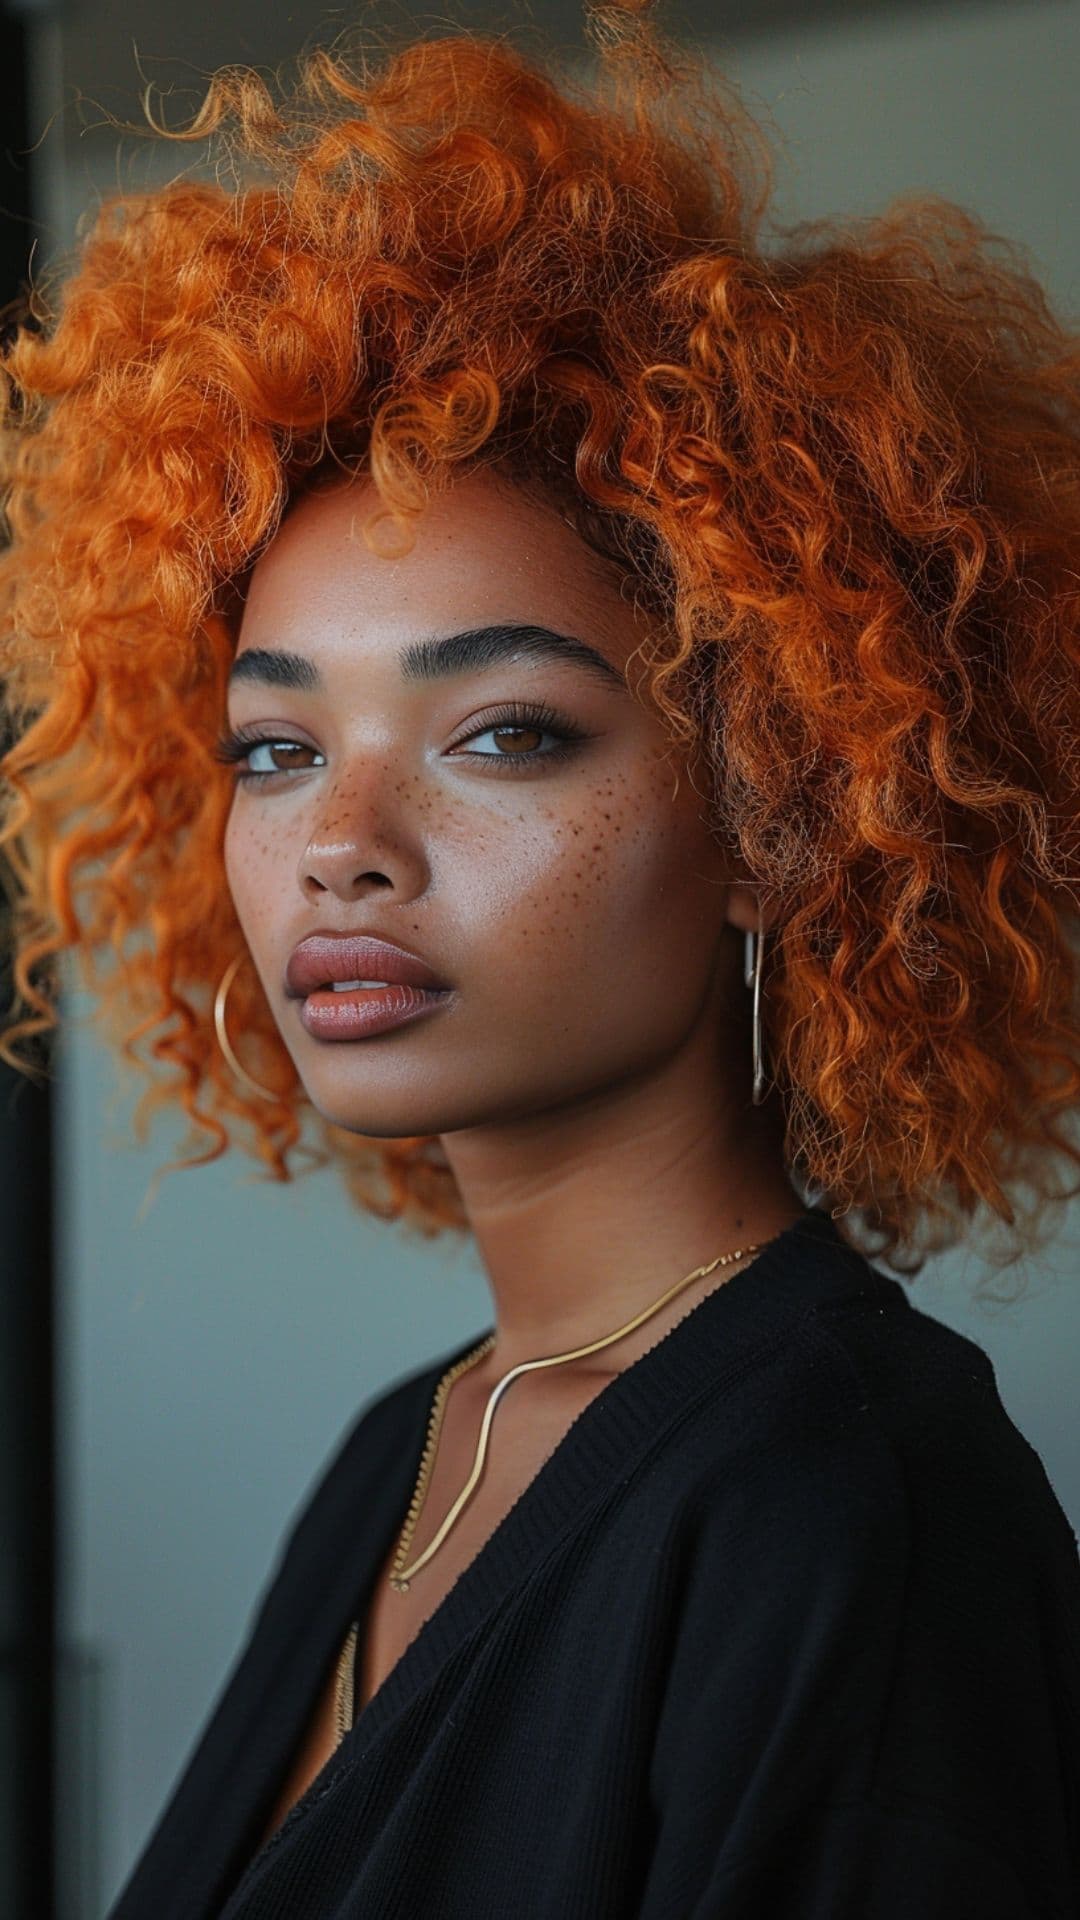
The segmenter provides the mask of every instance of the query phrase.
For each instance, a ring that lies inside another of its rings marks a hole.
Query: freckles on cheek
[[[652,811],[659,803],[638,779],[612,772],[565,809],[547,810],[540,831],[525,848],[520,841],[500,866],[503,875],[517,875],[516,902],[503,901],[505,911],[515,904],[521,917],[513,935],[522,952],[538,946],[550,956],[579,950],[582,957],[595,952],[598,940],[622,939],[639,931],[643,903],[655,889],[657,871],[663,871],[670,859],[665,828]]]
[[[617,939],[640,940],[644,915],[653,914],[666,891],[670,891],[680,862],[681,840],[677,814],[671,800],[673,777],[668,769],[636,766],[632,773],[612,775],[594,795],[594,803],[582,825],[579,843],[582,849],[580,896],[583,905],[591,905],[604,917]]]
[[[581,938],[580,897],[585,864],[580,849],[581,828],[570,805],[553,807],[550,803],[542,809],[535,805],[514,811],[484,830],[474,820],[456,848],[452,876],[448,869],[445,880],[466,912],[473,936],[480,932],[499,956],[499,973],[513,997],[519,996],[525,977],[548,976],[554,952]]]
[[[265,833],[236,823],[230,818],[223,840],[223,857],[227,880],[237,909],[249,918],[257,918],[260,906],[266,916],[272,917],[274,910],[274,889],[271,883],[271,873],[275,860],[272,842]]]

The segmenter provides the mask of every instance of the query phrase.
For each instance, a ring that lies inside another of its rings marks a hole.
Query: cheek
[[[707,875],[707,843],[684,805],[672,806],[672,776],[638,771],[609,775],[586,793],[533,810],[530,818],[493,825],[482,849],[473,838],[460,852],[470,870],[451,890],[469,903],[469,940],[483,975],[518,1004],[574,993],[594,1007],[608,1002],[612,993],[649,995],[661,980],[680,973],[695,996],[714,949],[719,901]],[[484,963],[484,939],[490,939],[490,958]]]
[[[254,951],[261,925],[271,919],[274,901],[279,896],[272,877],[276,864],[280,864],[280,851],[275,854],[273,837],[250,822],[244,821],[234,806],[229,815],[223,838],[223,858],[227,882],[240,923]]]

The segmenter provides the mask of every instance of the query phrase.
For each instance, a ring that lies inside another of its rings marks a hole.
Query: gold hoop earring
[[[227,995],[240,964],[245,956],[242,951],[229,963],[218,987],[214,1004],[214,1019],[218,1040],[223,1054],[237,1077],[252,1091],[264,1099],[280,1103],[282,1096],[263,1087],[248,1074],[238,1059],[228,1038],[225,1023],[225,1006]]]
[[[760,1000],[764,931],[759,922],[755,945],[755,933],[748,929],[745,938],[745,956],[744,975],[746,987],[753,987],[753,1080],[752,1103],[756,1105],[761,1104],[765,1097],[765,1079],[763,1059]]]

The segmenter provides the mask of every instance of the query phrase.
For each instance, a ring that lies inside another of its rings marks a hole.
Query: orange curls
[[[659,617],[645,677],[675,745],[703,752],[711,822],[778,908],[767,970],[767,1044],[793,1173],[897,1271],[913,1271],[980,1208],[1033,1239],[1075,1145],[1080,1069],[1076,939],[1080,728],[1080,342],[1053,313],[1019,253],[962,209],[929,195],[896,201],[878,218],[790,227],[771,250],[759,238],[771,170],[765,141],[727,80],[658,38],[643,4],[589,11],[599,70],[590,87],[527,60],[503,38],[455,35],[369,56],[320,50],[302,59],[292,92],[236,67],[216,75],[191,125],[159,138],[207,142],[234,173],[107,199],[85,231],[53,312],[2,350],[6,418],[0,451],[11,540],[0,562],[0,666],[13,741],[0,763],[0,850],[15,939],[17,995],[0,1055],[31,1072],[15,1048],[55,1026],[51,964],[68,949],[81,958],[109,1034],[152,1077],[138,1115],[177,1101],[212,1142],[189,1166],[224,1152],[239,1121],[273,1178],[288,1179],[308,1104],[256,981],[242,968],[229,1002],[249,1070],[279,1097],[248,1098],[215,1044],[212,993],[241,942],[221,849],[231,786],[212,754],[244,580],[289,505],[331,463],[371,473],[395,540],[457,471],[494,464],[554,495]],[[360,1205],[429,1234],[466,1221],[437,1141],[373,1141],[323,1123],[316,1165],[336,1156]]]

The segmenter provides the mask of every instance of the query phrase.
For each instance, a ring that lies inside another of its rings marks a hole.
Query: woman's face
[[[643,633],[604,565],[556,513],[489,475],[473,473],[433,500],[407,557],[391,561],[369,552],[358,528],[377,500],[366,479],[307,495],[290,514],[252,573],[236,658],[260,650],[304,656],[309,686],[239,678],[229,692],[228,721],[278,744],[251,748],[238,767],[267,776],[238,782],[227,823],[224,854],[230,890],[258,976],[310,1101],[325,1118],[366,1136],[451,1134],[580,1104],[661,1069],[703,1018],[723,1022],[737,979],[739,1034],[745,1036],[740,938],[727,926],[725,868],[684,768],[677,784],[660,722],[628,692],[621,670]],[[296,942],[318,931],[375,934],[421,957],[452,990],[416,1019],[358,1040],[329,1040],[307,1031],[284,978]],[[594,665],[511,646],[434,675],[402,671],[402,650],[457,634],[510,625],[547,629],[595,651]]]

